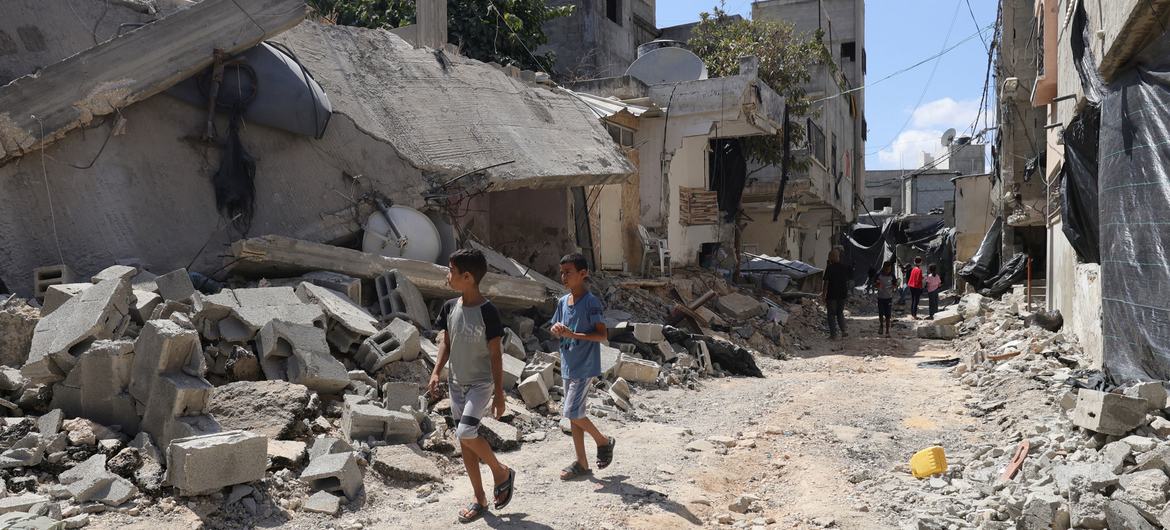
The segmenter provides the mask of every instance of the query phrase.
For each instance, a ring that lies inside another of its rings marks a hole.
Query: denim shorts
[[[565,395],[562,407],[562,416],[571,420],[579,419],[585,417],[586,413],[586,400],[591,382],[593,378],[577,379],[571,379],[567,378],[563,380],[563,386],[565,390]]]

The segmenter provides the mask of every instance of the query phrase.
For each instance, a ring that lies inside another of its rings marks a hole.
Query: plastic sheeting
[[[951,286],[951,273],[955,246],[954,229],[945,227],[943,221],[930,221],[927,217],[929,223],[912,229],[912,222],[906,219],[888,219],[884,222],[880,232],[875,237],[874,230],[867,225],[859,230],[855,228],[851,234],[847,231],[840,236],[840,243],[845,250],[844,261],[853,265],[853,278],[856,285],[862,285],[868,281],[869,270],[879,271],[884,263],[895,260],[897,247],[902,246],[911,248],[914,254],[921,255],[928,264],[937,264],[945,286]],[[894,269],[901,270],[901,266]]]
[[[1090,104],[1075,118],[1071,121],[1063,133],[1065,158],[1061,171],[1061,199],[1062,231],[1082,262],[1100,263],[1100,232],[1098,188],[1098,160],[1100,121],[1100,108]]]
[[[1014,284],[1024,279],[1027,272],[1027,263],[1028,255],[1019,252],[1006,262],[1001,270],[994,276],[985,280],[986,287],[978,290],[981,295],[994,298],[998,298],[1011,289]]]
[[[969,262],[958,272],[959,276],[977,290],[983,289],[987,284],[989,279],[998,269],[998,265],[1003,221],[1003,217],[997,217],[985,235],[978,250]]]
[[[1170,109],[1170,35],[1165,32],[1135,58],[1134,67],[1123,73],[1108,87],[1101,103],[1099,190],[1104,365],[1107,373],[1118,383],[1170,379]]]

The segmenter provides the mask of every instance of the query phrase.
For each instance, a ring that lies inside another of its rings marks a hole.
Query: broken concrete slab
[[[41,307],[41,316],[44,317],[50,314],[66,302],[94,285],[93,283],[68,283],[49,286],[45,291],[44,300]]]
[[[383,406],[388,410],[399,410],[403,407],[417,408],[418,406],[421,389],[417,383],[409,382],[387,382],[382,386]]]
[[[5,514],[15,512],[26,512],[33,506],[37,504],[49,502],[50,498],[40,495],[27,493],[24,494],[0,498],[0,514]]]
[[[349,452],[353,451],[353,447],[347,442],[340,439],[324,436],[318,436],[313,441],[308,450],[309,459],[312,460],[322,455]]]
[[[35,466],[41,463],[44,457],[44,449],[41,437],[35,433],[29,433],[14,444],[2,453],[0,453],[0,469],[18,468]]]
[[[502,339],[501,349],[504,354],[520,360],[525,361],[527,357],[523,341],[518,335],[509,328],[505,328],[505,333]]]
[[[60,474],[59,481],[65,486],[76,502],[100,502],[109,506],[121,505],[139,493],[137,487],[125,479],[106,470],[106,456],[100,453],[92,456],[87,460]]]
[[[549,391],[543,377],[539,374],[533,374],[519,384],[518,390],[525,404],[529,408],[534,408],[549,402]]]
[[[1120,394],[1107,393],[1088,389],[1079,389],[1076,407],[1072,412],[1071,420],[1075,425],[1096,432],[1118,436],[1123,436],[1144,423],[1148,403],[1144,399],[1128,397]]]
[[[619,377],[614,381],[609,390],[609,394],[619,408],[625,411],[631,410],[632,406],[630,402],[631,389],[627,381],[623,378]]]
[[[58,521],[49,517],[27,513],[20,511],[15,511],[0,515],[0,527],[9,530],[64,530],[67,528],[78,528],[67,526],[65,521]]]
[[[481,421],[478,431],[479,436],[486,440],[494,451],[506,451],[518,448],[520,446],[521,436],[519,430],[513,426],[490,417],[483,417]]]
[[[140,423],[140,429],[151,434],[161,447],[167,447],[172,440],[190,436],[202,430],[210,428],[212,433],[221,430],[211,417],[205,415],[212,385],[204,379],[181,373],[160,375],[156,380]],[[183,418],[196,418],[204,417],[202,422],[196,424],[183,422]]]
[[[181,495],[188,496],[210,493],[230,485],[253,482],[264,479],[267,466],[267,437],[244,431],[230,431],[220,433],[173,440],[167,451],[167,482],[178,489]]]
[[[413,324],[401,319],[395,318],[383,329],[365,340],[358,350],[355,359],[367,372],[374,373],[391,362],[402,361],[413,361],[417,358],[421,350],[421,340],[419,331]]]
[[[134,299],[130,308],[131,317],[139,324],[143,324],[150,319],[156,309],[163,301],[161,296],[153,292],[134,289],[132,293]]]
[[[415,443],[422,434],[422,430],[414,416],[400,411],[390,411],[371,403],[354,403],[347,401],[343,406],[343,412],[341,420],[341,430],[346,439],[353,441],[361,441],[371,437],[393,443]]]
[[[625,355],[622,355],[614,371],[615,375],[629,381],[647,384],[652,384],[656,383],[660,371],[660,367],[658,363]]]
[[[955,325],[963,321],[963,317],[959,314],[958,310],[951,309],[935,313],[934,317],[932,321],[935,325]]]
[[[1107,464],[1099,463],[1079,463],[1058,465],[1053,468],[1054,481],[1062,491],[1070,491],[1069,487],[1075,487],[1077,491],[1085,490],[1099,492],[1118,483],[1118,477]]]
[[[504,390],[506,391],[516,387],[520,381],[526,366],[524,361],[509,355],[502,355],[503,380]]]
[[[1123,394],[1129,397],[1146,399],[1149,412],[1156,412],[1166,408],[1167,402],[1167,392],[1165,386],[1160,382],[1142,382],[1134,385],[1124,390]]]
[[[340,498],[336,495],[322,490],[315,493],[308,498],[302,506],[303,511],[314,513],[321,513],[329,515],[336,515],[340,509]]]
[[[35,327],[27,363],[22,367],[22,374],[34,383],[51,383],[63,380],[65,376],[76,364],[76,347],[94,340],[112,339],[122,332],[129,323],[129,309],[130,291],[128,283],[123,280],[106,280],[95,285],[66,302],[50,315],[41,319]]]
[[[95,284],[108,279],[121,279],[131,281],[138,272],[138,268],[125,265],[116,264],[108,267],[99,272],[91,277],[91,283]]]
[[[353,301],[334,291],[308,282],[303,282],[295,288],[296,294],[302,301],[319,305],[327,318],[327,336],[331,345],[339,352],[348,352],[368,337],[378,333],[377,319]]]
[[[363,478],[355,455],[351,452],[321,455],[312,460],[301,473],[300,479],[309,484],[309,489],[343,493],[350,501],[354,500],[362,489]]]
[[[655,344],[663,342],[666,340],[663,334],[663,325],[659,324],[641,323],[634,323],[633,328],[634,338],[641,342],[649,344]]]
[[[307,446],[304,442],[293,440],[270,440],[268,441],[267,454],[269,459],[273,465],[284,466],[297,465],[304,459],[307,453]]]
[[[257,340],[257,347],[262,368],[269,379],[285,379],[320,392],[337,393],[343,390],[349,383],[348,373],[343,364],[330,354],[324,331],[316,327],[279,320],[272,320],[263,327]]]
[[[737,320],[745,320],[760,316],[767,312],[767,305],[756,298],[738,293],[733,293],[719,297],[716,301],[716,306],[724,315]]]
[[[196,291],[188,273],[185,268],[181,268],[156,277],[154,281],[157,287],[158,293],[163,299],[168,301],[189,302]]]
[[[917,337],[922,339],[945,340],[950,340],[955,339],[958,335],[958,330],[957,326],[951,325],[943,325],[935,323],[927,323],[918,326],[917,331]]]
[[[220,424],[226,430],[247,430],[274,440],[285,438],[293,434],[299,421],[304,418],[312,392],[305,386],[278,380],[265,381],[241,381],[227,384],[211,389],[206,409]]]
[[[68,416],[87,418],[104,425],[119,426],[124,432],[138,432],[140,420],[135,402],[129,392],[134,356],[135,343],[127,340],[111,341],[100,340],[93,343],[78,355],[76,367],[66,376],[65,380],[53,386],[52,406],[62,409]]]
[[[1167,488],[1170,488],[1170,478],[1160,469],[1150,469],[1123,475],[1118,480],[1121,489],[1138,499],[1153,506],[1162,506],[1166,501]]]
[[[190,371],[190,367],[202,364],[203,360],[199,334],[194,331],[183,328],[169,320],[150,320],[144,326],[135,343],[131,378],[129,389],[131,396],[140,402],[145,403],[151,399],[153,386],[161,374],[175,374]]]
[[[622,356],[621,351],[616,348],[611,347],[603,343],[600,347],[600,360],[602,375],[603,379],[611,376],[618,363]]]
[[[214,295],[196,297],[196,321],[228,322],[220,324],[221,333],[226,325],[235,332],[242,333],[243,339],[237,336],[222,338],[236,342],[241,342],[252,339],[261,329],[274,320],[278,320],[298,325],[326,329],[327,324],[325,315],[321,307],[315,304],[304,304],[291,287],[264,287],[258,288],[226,289]]]
[[[403,444],[380,447],[376,449],[371,466],[375,471],[388,478],[407,481],[428,482],[443,482],[442,474],[437,465],[423,453],[416,444]]]

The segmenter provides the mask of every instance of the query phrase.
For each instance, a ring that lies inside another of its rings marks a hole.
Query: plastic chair
[[[666,239],[653,236],[644,225],[639,225],[638,230],[643,250],[641,269],[641,275],[645,278],[650,263],[648,258],[657,253],[659,263],[660,275],[665,276],[670,276],[670,253]]]

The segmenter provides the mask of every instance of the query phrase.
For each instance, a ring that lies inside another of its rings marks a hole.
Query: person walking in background
[[[877,273],[874,284],[876,289],[879,320],[879,335],[890,336],[890,329],[892,318],[893,295],[897,281],[895,275],[893,261],[884,264],[880,272]]]
[[[841,262],[841,249],[834,248],[829,254],[828,263],[825,269],[823,279],[823,297],[828,315],[828,322],[830,339],[836,339],[838,334],[838,326],[842,337],[848,337],[843,313],[848,291],[848,283],[850,279],[850,268]]]
[[[941,276],[937,273],[937,264],[930,264],[928,270],[929,272],[925,278],[924,282],[926,291],[928,297],[929,311],[929,319],[933,321],[935,313],[938,311],[939,299],[939,295],[941,288],[942,281]]]
[[[914,320],[918,320],[918,312],[920,301],[924,288],[924,274],[921,267],[923,260],[920,256],[914,259],[914,265],[908,273],[907,284],[910,293],[911,303],[911,315]]]

